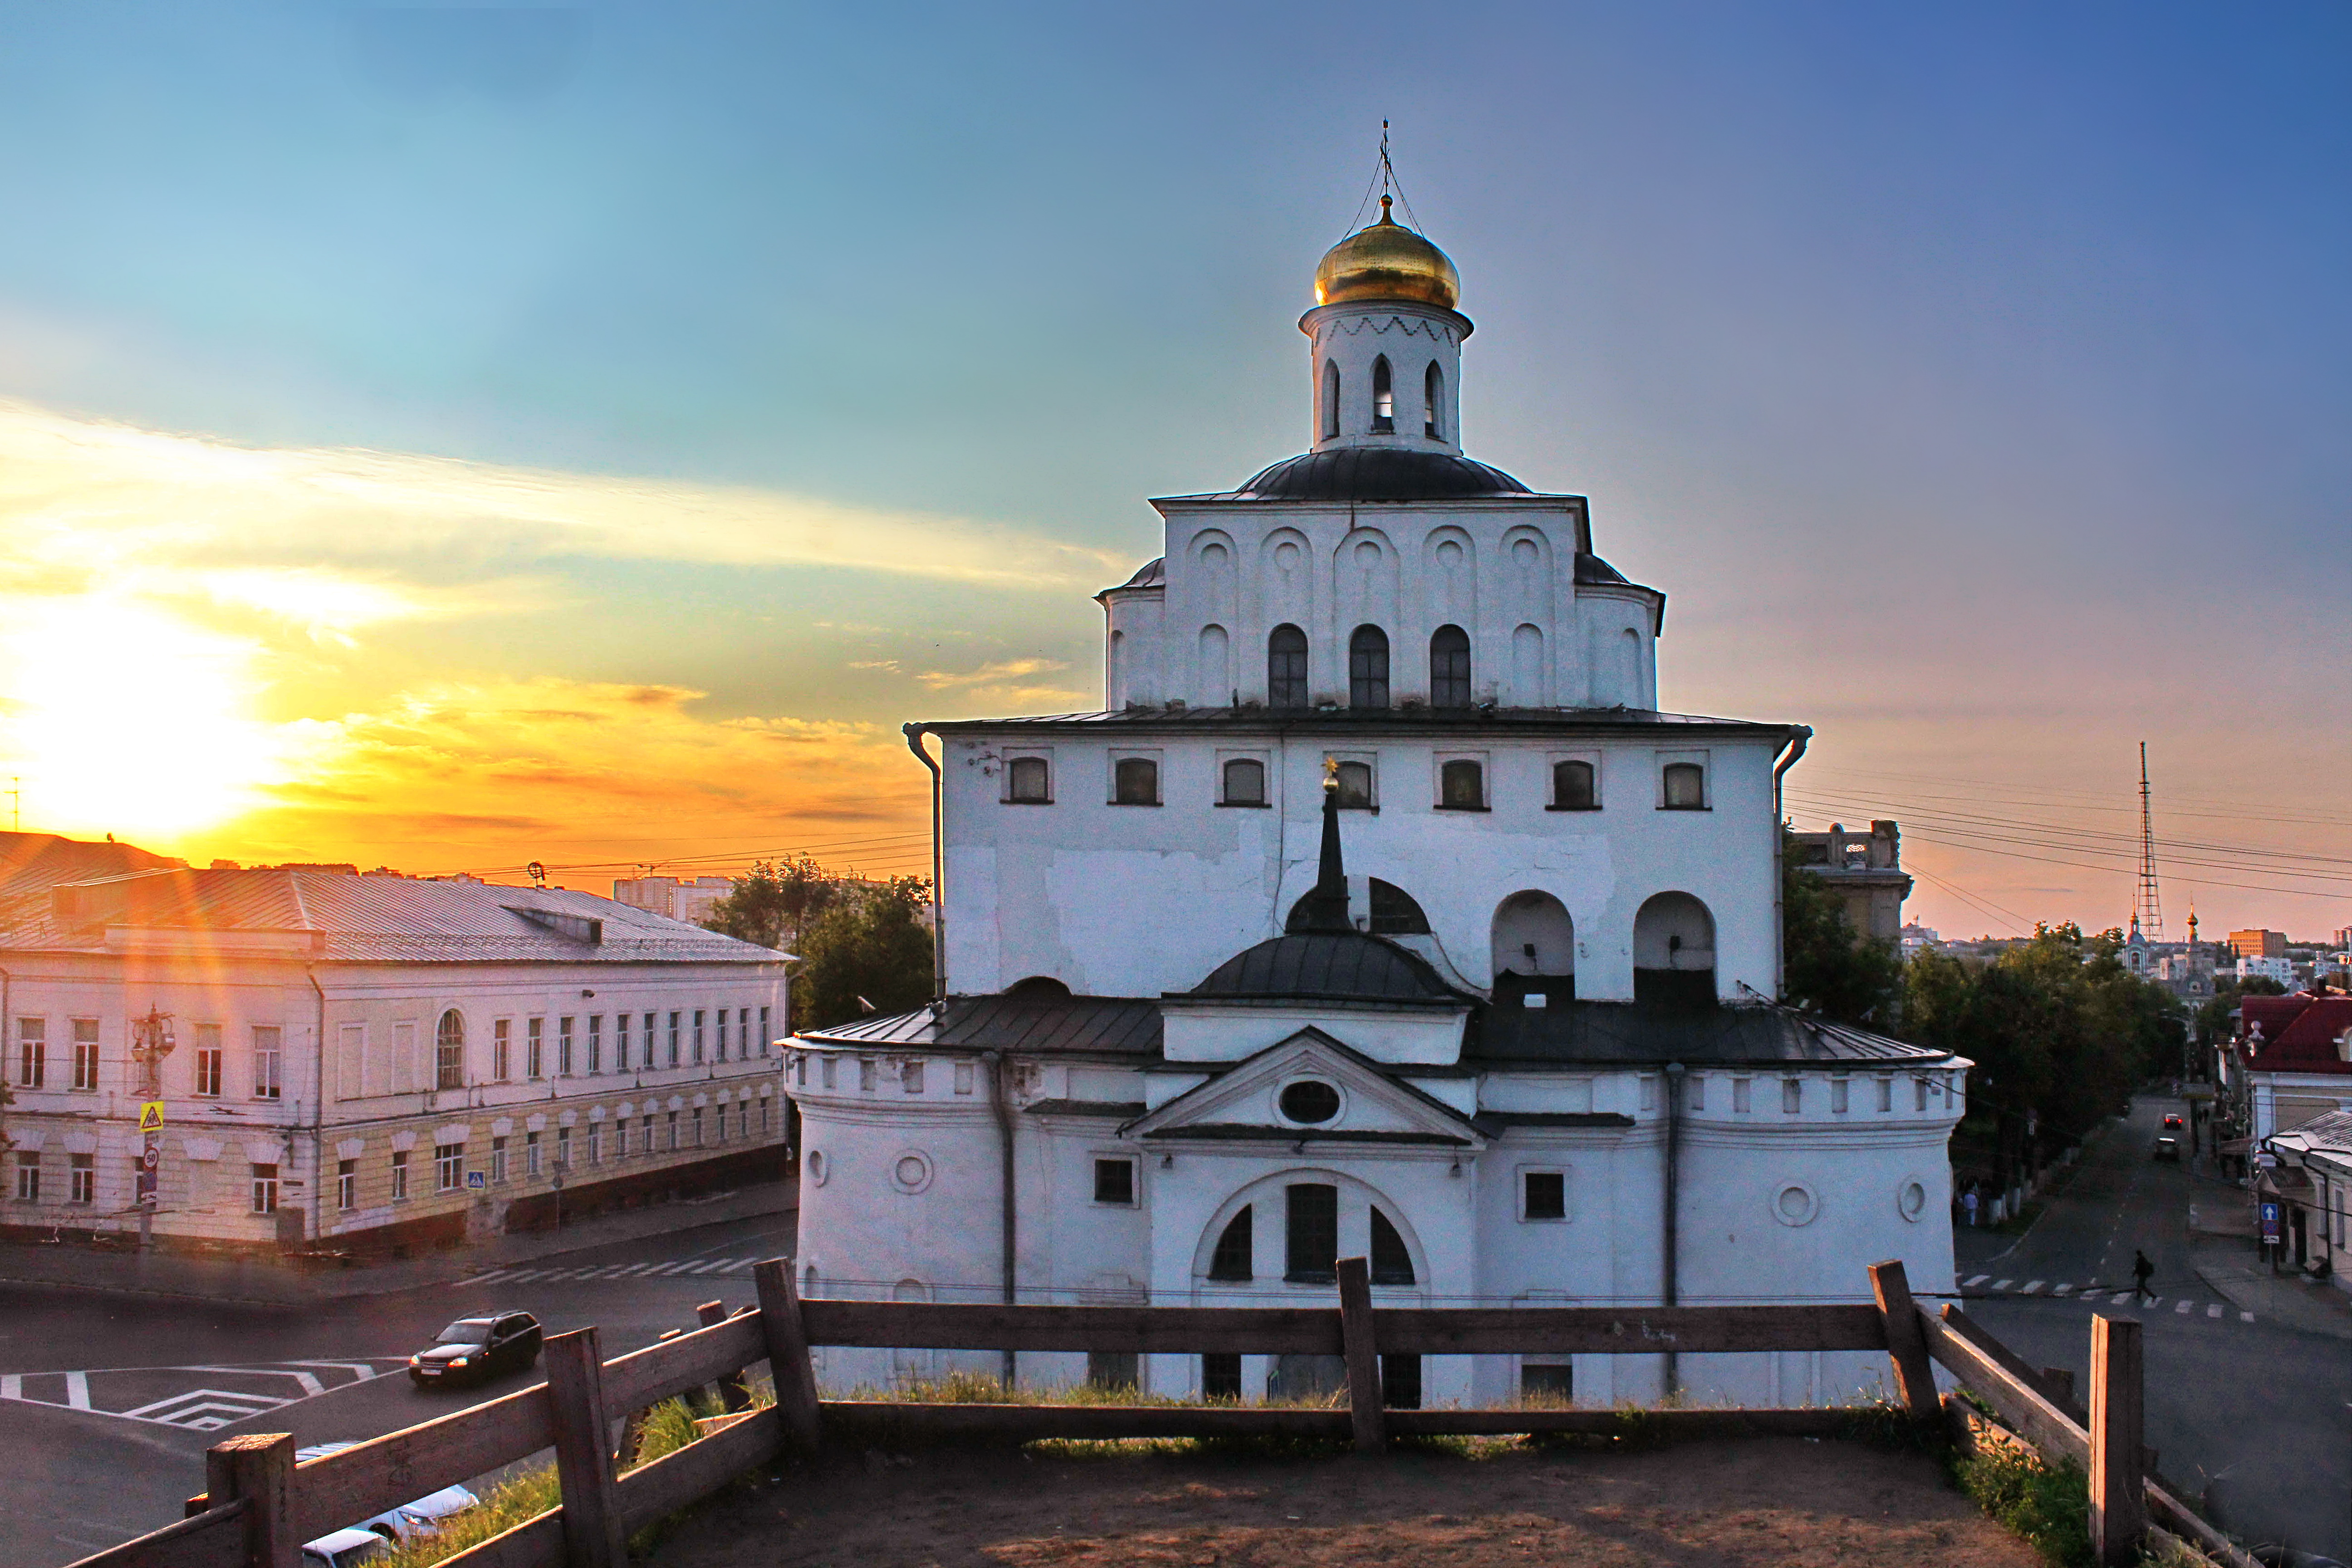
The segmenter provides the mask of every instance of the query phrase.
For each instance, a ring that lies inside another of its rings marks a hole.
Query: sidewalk
[[[71,1246],[0,1245],[0,1284],[28,1285],[257,1304],[292,1306],[383,1295],[456,1281],[492,1269],[623,1243],[672,1236],[706,1226],[793,1213],[797,1209],[797,1180],[788,1179],[604,1216],[553,1230],[502,1237],[480,1246],[370,1267],[307,1272],[272,1261],[100,1252]]]
[[[2305,1332],[2352,1340],[2352,1297],[2331,1281],[2312,1281],[2295,1271],[2273,1272],[2252,1246],[2251,1225],[2244,1237],[2193,1234],[2190,1242],[2192,1268],[2207,1285],[2240,1310],[2254,1312],[2262,1321]]]

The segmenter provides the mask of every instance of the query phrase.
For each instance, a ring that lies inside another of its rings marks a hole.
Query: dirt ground
[[[1501,1563],[1727,1568],[1832,1564],[1874,1568],[2037,1568],[2038,1556],[1948,1485],[1933,1460],[1843,1444],[1789,1438],[1685,1445],[1636,1453],[1509,1447],[1479,1458],[1411,1449],[1378,1459],[1244,1460],[1150,1452],[1080,1458],[998,1451],[931,1452],[833,1462],[740,1488],[684,1524],[655,1554],[656,1568],[730,1568],[836,1564],[845,1568],[1107,1568],[1111,1565],[1318,1568],[1390,1563],[1474,1568]]]

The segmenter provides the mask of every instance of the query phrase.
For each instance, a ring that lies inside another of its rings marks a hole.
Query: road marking
[[[635,1276],[656,1266],[649,1263],[638,1263],[625,1266],[614,1277],[619,1278],[627,1278]]]
[[[205,1432],[331,1391],[319,1372],[341,1373],[332,1387],[347,1387],[391,1373],[403,1364],[401,1358],[385,1358],[382,1368],[367,1361],[338,1362],[319,1361],[238,1365],[200,1365],[93,1369],[0,1375],[0,1399]],[[159,1374],[168,1384],[175,1373],[289,1380],[295,1387],[283,1394],[196,1386],[122,1409],[113,1405],[127,1394],[119,1380],[132,1379],[129,1398],[152,1390]],[[62,1398],[26,1394],[26,1379],[57,1377]]]
[[[697,1275],[706,1275],[719,1271],[729,1267],[732,1260],[719,1260],[698,1267],[688,1271]]]
[[[1981,1285],[1990,1277],[1985,1274],[1979,1274],[1963,1281],[1963,1289],[1973,1289]]]
[[[2241,1321],[2250,1323],[2255,1321],[2255,1316],[2252,1311],[2241,1310],[2239,1315]]]
[[[455,1282],[457,1287],[463,1287],[488,1283],[504,1278],[507,1270],[499,1269],[488,1272]]]
[[[690,1264],[687,1262],[676,1261],[657,1265],[649,1271],[649,1276],[665,1276],[677,1273],[689,1268]]]
[[[2061,1297],[2065,1296],[2071,1292],[2074,1288],[2070,1282],[2061,1282],[2052,1288],[2052,1295]]]
[[[198,1431],[211,1431],[294,1401],[264,1395],[205,1388],[188,1391],[127,1411],[103,1413]]]
[[[2037,1293],[2042,1289],[2045,1282],[2038,1279],[2030,1282],[2022,1288],[2021,1294],[2031,1295]]]
[[[2219,1320],[2223,1314],[2223,1307],[2219,1303],[2210,1304],[2207,1310],[2207,1315],[2209,1319]]]
[[[1993,1291],[1997,1292],[2009,1289],[2015,1282],[2010,1279],[2003,1279],[1994,1283],[1990,1289]]]
[[[2178,1303],[2175,1310],[2176,1314],[2185,1315],[2190,1312],[2193,1304],[2190,1300],[2184,1299]]]
[[[2127,1291],[2120,1291],[2113,1295],[2111,1304],[2120,1305],[2134,1300],[2134,1293]]]

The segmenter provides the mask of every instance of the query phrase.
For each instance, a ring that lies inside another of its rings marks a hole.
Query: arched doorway
[[[1491,926],[1491,974],[1495,997],[1499,1005],[1523,1005],[1529,995],[1565,1001],[1574,997],[1575,942],[1572,918],[1558,897],[1539,890],[1524,890],[1511,895],[1497,905]]]
[[[1715,930],[1710,912],[1700,900],[1684,892],[1663,892],[1646,900],[1637,914],[1633,935],[1634,999],[1668,1006],[1713,1006],[1717,1002]]]

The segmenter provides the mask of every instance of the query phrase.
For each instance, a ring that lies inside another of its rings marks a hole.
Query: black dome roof
[[[1381,938],[1356,932],[1294,933],[1265,941],[1227,960],[1186,995],[1206,997],[1328,998],[1405,1002],[1450,1002],[1461,999],[1423,959]]]
[[[1443,453],[1389,447],[1337,447],[1292,458],[1262,470],[1233,493],[1242,498],[1297,500],[1422,500],[1530,494],[1527,486],[1503,471],[1466,458]]]

